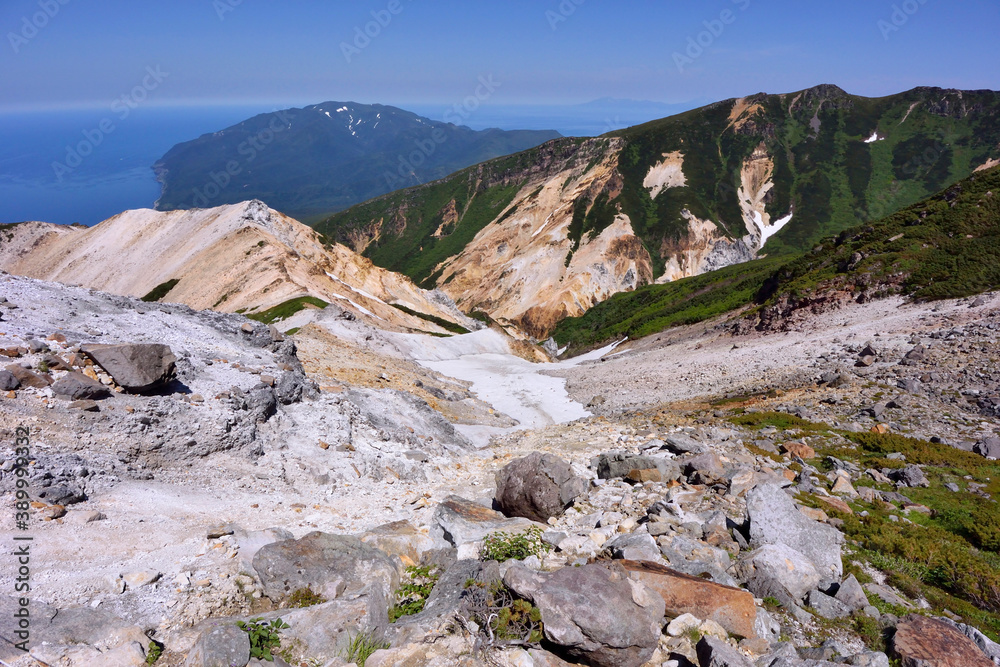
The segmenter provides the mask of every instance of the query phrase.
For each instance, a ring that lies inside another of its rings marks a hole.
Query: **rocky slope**
[[[240,316],[159,304],[0,274],[0,350],[12,362],[0,372],[3,530],[32,537],[30,654],[18,651],[13,625],[0,623],[0,660],[16,667],[142,665],[349,665],[615,665],[628,667],[889,665],[889,660],[933,660],[946,667],[1000,664],[995,541],[997,458],[996,338],[1000,309],[996,295],[924,305],[885,300],[853,305],[840,319],[806,317],[794,334],[756,331],[743,336],[700,326],[633,343],[566,371],[572,392],[601,415],[497,436],[484,451],[474,451],[424,395],[477,408],[458,383],[402,363],[399,349],[334,310],[302,331],[303,348]],[[280,619],[273,664],[250,659],[250,637],[236,622]],[[165,343],[172,351],[135,368],[125,369],[103,355],[98,343],[138,347]],[[300,353],[320,369],[325,345],[332,359],[350,355],[356,374],[309,378]],[[28,471],[29,528],[16,529],[18,468]],[[137,394],[130,375],[155,370],[160,386]],[[17,428],[28,427],[30,460],[19,462],[14,449]],[[384,387],[359,381],[392,358]],[[3,616],[12,618],[19,601],[2,597]],[[0,586],[13,589],[13,570],[3,569]]]
[[[431,181],[478,162],[523,150],[561,136],[557,131],[471,130],[453,113],[458,124],[431,120],[395,107],[331,101],[315,105],[263,114],[238,124],[172,147],[153,167],[164,188],[156,206],[160,210],[186,209],[237,203],[253,198],[261,199],[271,207],[302,220],[314,220],[370,198],[401,188]]]
[[[448,332],[445,328],[417,313],[471,329],[480,326],[462,315],[444,294],[418,289],[408,278],[380,268],[342,245],[324,245],[314,230],[255,201],[203,210],[166,212],[146,210],[127,211],[91,228],[35,223],[11,225],[0,231],[0,269],[18,274],[137,297],[152,296],[159,300],[226,312],[266,313],[270,309],[305,295],[338,306],[386,329]],[[407,307],[409,313],[391,305]]]
[[[723,102],[593,140],[565,139],[465,170],[442,181],[388,195],[335,215],[316,226],[321,232],[362,252],[377,264],[406,274],[423,285],[440,287],[468,311],[480,309],[535,336],[545,337],[562,317],[578,315],[610,295],[655,282],[670,281],[753,259],[767,246],[767,253],[808,250],[817,239],[867,220],[880,218],[935,192],[1000,157],[1000,98],[992,91],[962,91],[922,88],[877,100],[853,96],[831,85],[783,95],[758,95]]]

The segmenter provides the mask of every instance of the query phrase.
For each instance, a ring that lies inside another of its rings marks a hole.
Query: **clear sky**
[[[1000,89],[1000,4],[995,0],[846,0],[823,2],[796,0],[632,0],[508,0],[489,2],[465,0],[0,0],[0,109],[63,108],[84,105],[103,107],[144,85],[147,91],[138,93],[148,104],[253,103],[296,105],[332,100],[405,104],[451,104],[475,93],[481,76],[497,82],[493,102],[505,104],[572,104],[607,97],[668,102],[721,99],[758,92],[788,92],[821,83],[834,83],[852,93],[877,97],[921,85]],[[374,37],[356,37],[367,28]]]

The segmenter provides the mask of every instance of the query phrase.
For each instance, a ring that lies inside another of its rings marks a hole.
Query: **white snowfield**
[[[385,334],[400,350],[403,355],[436,372],[472,383],[471,390],[482,400],[519,422],[517,429],[532,429],[554,424],[564,423],[591,416],[584,406],[572,399],[566,391],[566,379],[549,375],[547,371],[565,369],[599,358],[613,349],[617,343],[563,362],[553,363],[532,363],[512,354],[506,338],[497,331],[486,329],[480,331],[448,338],[432,338],[424,335],[391,333]],[[484,446],[490,435],[515,430],[459,425],[457,429],[478,446]]]

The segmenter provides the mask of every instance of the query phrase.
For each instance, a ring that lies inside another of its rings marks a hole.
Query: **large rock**
[[[852,611],[864,608],[869,605],[869,601],[862,587],[854,575],[850,574],[845,580],[838,589],[834,597]]]
[[[891,471],[888,473],[889,478],[898,483],[910,487],[929,487],[930,484],[922,469],[918,465],[908,464],[904,468]]]
[[[342,595],[357,593],[369,586],[379,589],[384,599],[391,599],[399,584],[400,573],[396,562],[379,549],[365,544],[355,537],[313,531],[300,539],[277,542],[262,546],[253,559],[253,567],[260,579],[265,593],[272,600],[279,601],[299,589],[308,588],[330,600]]]
[[[737,567],[740,577],[746,582],[749,589],[761,597],[773,596],[781,599],[781,594],[774,594],[780,590],[786,592],[796,602],[800,602],[807,593],[820,585],[821,575],[809,558],[784,544],[773,544],[760,547],[742,557]]]
[[[520,565],[511,566],[504,577],[504,583],[519,596],[530,601],[540,609],[546,639],[568,658],[599,667],[637,667],[649,660],[658,645],[664,608],[661,597],[639,582],[630,580],[624,568],[615,563],[563,568],[548,574],[537,573]]]
[[[677,479],[680,474],[680,469],[678,464],[669,458],[661,456],[633,455],[622,452],[612,452],[599,455],[597,461],[597,472],[600,479],[624,478],[633,470],[646,470],[655,469],[659,471],[663,482]]]
[[[299,660],[317,659],[323,662],[344,656],[352,637],[363,634],[379,639],[383,638],[389,625],[387,599],[383,596],[381,587],[375,585],[361,594],[349,595],[324,603],[299,609],[285,609],[261,615],[267,622],[279,617],[291,627],[281,631],[282,647],[290,647],[294,658],[290,662],[297,665]]]
[[[116,345],[92,344],[81,347],[82,351],[109,374],[125,390],[132,393],[146,393],[168,384],[174,377],[176,358],[167,344],[120,344]]]
[[[554,455],[535,452],[528,456],[512,461],[496,474],[496,501],[501,512],[509,517],[522,517],[545,523],[549,518],[561,516],[576,498],[584,494],[587,488],[586,480],[575,474],[567,462]]]
[[[97,400],[109,397],[112,393],[109,389],[99,382],[81,373],[75,372],[70,372],[52,385],[53,394],[70,400]]]
[[[661,596],[665,603],[665,614],[671,618],[687,613],[703,620],[713,620],[731,634],[751,639],[757,637],[755,626],[757,611],[752,594],[740,589],[722,585],[697,577],[691,576],[652,562],[624,560],[620,562],[631,578],[641,582]]]
[[[944,617],[934,617],[938,620],[956,629],[964,634],[972,640],[983,653],[992,660],[995,664],[1000,665],[1000,645],[990,639],[975,627],[961,623],[957,623]]]
[[[219,624],[206,629],[200,633],[189,653],[183,667],[244,667],[250,659],[250,644],[248,634],[231,622]]]
[[[973,451],[988,459],[1000,459],[1000,437],[990,436],[979,441],[973,446]]]
[[[52,378],[48,375],[35,373],[18,364],[11,364],[6,367],[6,371],[11,374],[17,383],[14,389],[18,388],[18,386],[42,389],[50,386],[53,382]],[[8,378],[7,382],[9,385],[10,381]]]
[[[5,391],[17,390],[20,386],[20,382],[14,374],[8,370],[2,370],[0,373],[0,390]]]
[[[521,532],[539,524],[523,518],[507,518],[502,514],[472,501],[453,495],[446,498],[435,510],[431,520],[431,537],[441,543],[456,547],[481,540],[488,534],[499,531],[514,532]],[[544,529],[548,526],[538,526]]]
[[[901,659],[903,667],[994,667],[994,663],[978,648],[974,642],[958,630],[938,620],[918,615],[911,615],[897,625],[896,632],[893,642],[894,649]]]
[[[414,566],[419,563],[423,554],[434,547],[434,540],[425,532],[418,529],[408,521],[398,521],[378,526],[360,535],[359,539],[364,543],[375,547],[390,555],[399,557],[405,566]]]
[[[234,537],[237,544],[240,567],[241,571],[256,575],[253,565],[253,560],[260,549],[269,544],[282,541],[294,539],[294,535],[286,529],[278,527],[273,527],[264,530],[247,532],[241,529],[234,530]]]
[[[750,522],[751,547],[770,545],[785,545],[804,555],[815,567],[821,578],[821,583],[831,584],[840,582],[843,570],[841,555],[841,545],[844,539],[843,535],[833,527],[810,519],[798,511],[792,499],[777,485],[764,484],[747,493],[747,509]]]

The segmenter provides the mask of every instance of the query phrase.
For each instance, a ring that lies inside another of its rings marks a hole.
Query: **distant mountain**
[[[157,210],[205,208],[257,198],[281,212],[308,221],[397,189],[433,181],[473,164],[530,148],[562,135],[552,130],[532,131],[472,130],[464,126],[434,121],[392,106],[359,104],[351,102],[328,102],[317,105],[260,115],[223,130],[175,146],[152,167],[162,185],[162,194],[156,205]]]
[[[806,251],[820,238],[911,205],[1000,158],[1000,92],[920,88],[880,99],[852,96],[835,86],[824,85],[793,93],[732,99],[592,139],[563,139],[466,169],[442,181],[401,191],[338,213],[315,228],[363,253],[381,266],[405,273],[426,287],[440,287],[466,311],[479,310],[537,336],[547,336],[561,318],[578,315],[616,293],[696,275],[753,259],[766,251],[769,255]]]

